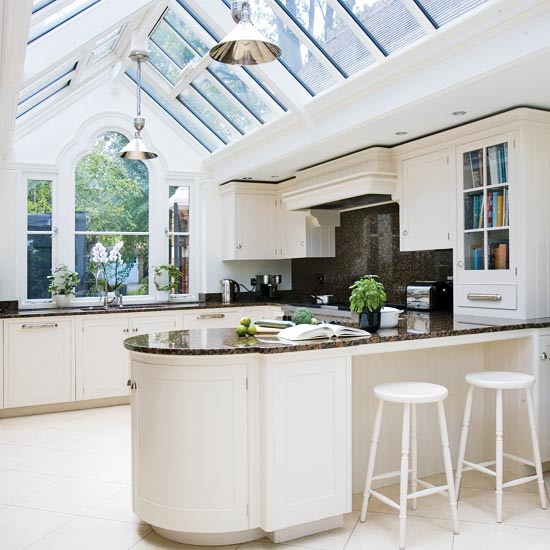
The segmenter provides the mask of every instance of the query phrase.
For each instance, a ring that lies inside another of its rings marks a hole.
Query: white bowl
[[[396,308],[390,307],[383,307],[381,310],[381,319],[380,328],[382,329],[393,328],[397,326],[399,318],[399,314],[404,311]]]

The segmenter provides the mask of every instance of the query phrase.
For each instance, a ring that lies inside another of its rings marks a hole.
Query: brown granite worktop
[[[233,329],[206,329],[173,331],[134,336],[125,340],[124,344],[127,349],[138,352],[166,355],[220,355],[250,353],[275,353],[349,347],[361,345],[472,334],[550,327],[550,318],[537,319],[522,321],[507,319],[497,319],[466,317],[455,317],[452,313],[442,312],[421,313],[417,312],[406,312],[401,317],[397,328],[380,330],[370,336],[338,338],[297,342],[283,342],[272,334],[258,334],[254,337],[238,337]]]
[[[0,319],[17,318],[42,317],[47,316],[74,316],[96,314],[111,314],[148,312],[189,310],[225,308],[235,308],[269,306],[282,307],[277,303],[248,300],[246,301],[238,301],[228,304],[222,304],[220,301],[216,302],[185,302],[173,303],[157,302],[153,303],[124,305],[123,307],[114,306],[110,306],[106,309],[99,305],[78,307],[62,308],[24,309],[5,309],[0,311]]]

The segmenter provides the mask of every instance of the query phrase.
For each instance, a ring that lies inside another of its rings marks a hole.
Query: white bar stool
[[[486,371],[467,374],[465,380],[470,386],[467,396],[462,429],[456,475],[456,494],[458,499],[461,482],[462,472],[474,469],[481,472],[496,477],[496,519],[498,523],[502,523],[502,497],[504,488],[522,484],[534,480],[538,481],[541,508],[546,509],[547,503],[534,415],[530,389],[535,380],[533,376],[523,373],[495,371]],[[477,464],[465,460],[465,455],[473,396],[474,387],[496,390],[496,460]],[[514,455],[503,452],[503,417],[502,390],[524,389],[528,413],[534,461],[530,461]],[[537,474],[520,478],[503,483],[503,456],[522,464],[534,467]],[[490,465],[495,465],[495,471],[488,469]]]
[[[365,522],[369,497],[373,496],[399,511],[399,548],[404,550],[405,544],[407,509],[407,500],[412,500],[412,508],[417,509],[417,498],[437,493],[448,495],[451,509],[454,533],[459,534],[457,510],[453,479],[452,466],[443,400],[448,396],[448,390],[443,386],[430,383],[416,382],[397,382],[378,385],[373,390],[379,400],[375,420],[369,457],[360,521]],[[444,464],[447,484],[442,486],[435,486],[417,478],[417,437],[416,404],[437,403]],[[400,470],[373,476],[384,401],[403,403],[402,445]],[[400,476],[400,499],[398,503],[371,488],[373,480],[390,478]],[[408,494],[408,475],[411,471],[412,493]],[[411,442],[411,469],[409,469],[409,442]],[[426,488],[417,491],[417,483]]]

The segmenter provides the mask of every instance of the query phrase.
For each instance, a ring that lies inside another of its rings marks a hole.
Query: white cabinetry
[[[234,183],[229,183],[222,187],[222,200],[224,220],[223,243],[223,260],[243,260],[274,259],[277,254],[277,195],[272,186],[267,184],[262,186],[250,184],[245,187]]]
[[[186,330],[194,329],[217,328],[233,328],[238,326],[242,311],[233,309],[231,310],[221,310],[217,308],[210,310],[198,310],[183,315],[183,328]]]
[[[550,461],[550,401],[548,397],[550,393],[550,334],[546,333],[541,335],[539,341],[539,348],[538,375],[535,373],[537,380],[535,388],[538,388],[538,396],[535,396],[535,402],[538,402],[538,431],[542,462]]]
[[[199,357],[196,365],[170,366],[170,356],[163,356],[163,364],[145,364],[134,361],[132,365],[132,381],[136,385],[132,392],[133,427],[133,475],[134,509],[139,516],[162,530],[201,533],[221,533],[248,529],[248,514],[247,367],[242,358],[230,359],[225,355],[218,364],[213,357],[207,364]]]
[[[74,383],[73,320],[61,317],[47,317],[23,321],[4,320],[4,407],[18,407],[75,401]]]
[[[351,365],[349,357],[331,354],[294,358],[285,357],[271,358],[264,367],[263,386],[269,389],[262,398],[264,409],[264,423],[261,432],[266,484],[264,498],[266,515],[262,529],[271,531],[338,515],[351,510],[351,441],[348,429],[351,423]]]
[[[77,399],[90,399],[123,396],[128,394],[127,383],[129,372],[128,352],[123,346],[123,340],[131,336],[152,332],[175,330],[177,316],[174,312],[168,315],[160,314],[129,316],[122,314],[104,314],[92,317],[79,319],[77,331]]]
[[[402,251],[428,250],[448,248],[453,247],[454,225],[454,189],[451,184],[451,177],[449,163],[449,149],[445,148],[440,150],[404,159],[401,164],[400,241],[400,247]]]

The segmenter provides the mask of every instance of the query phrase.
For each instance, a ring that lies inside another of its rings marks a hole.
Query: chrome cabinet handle
[[[237,249],[241,249],[242,247],[241,243],[240,245],[239,243],[237,246]]]
[[[474,301],[501,301],[503,297],[499,294],[495,294],[473,293],[468,293],[467,296],[468,299]]]
[[[403,236],[407,236],[408,234],[408,230],[403,230],[402,234]]]
[[[462,268],[464,265],[463,261],[461,260],[460,259],[457,263],[457,266],[460,268]]]
[[[546,352],[542,352],[540,356],[541,358],[541,360],[548,360],[548,356]]]
[[[219,314],[207,314],[197,315],[197,317],[195,317],[199,320],[212,319],[217,319],[224,318],[225,316],[225,314],[221,313]]]
[[[305,244],[305,242],[303,241],[301,241],[300,246],[302,246],[302,248]]]
[[[57,328],[59,324],[55,323],[30,323],[28,324],[23,324],[21,328],[24,329],[34,329],[53,328]]]

